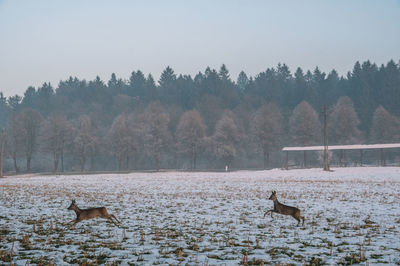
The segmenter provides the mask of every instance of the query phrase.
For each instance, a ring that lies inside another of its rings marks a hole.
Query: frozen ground
[[[101,263],[131,265],[171,264],[208,265],[266,264],[270,263],[317,264],[400,264],[400,167],[372,168],[362,167],[337,169],[328,173],[318,169],[295,170],[245,171],[225,173],[203,173],[169,172],[75,176],[16,177],[0,179],[0,265],[11,261],[18,265],[48,263],[61,264]],[[75,213],[66,209],[73,198],[81,208],[105,206],[123,222],[120,228],[102,219],[89,220],[78,224],[75,229],[62,225],[74,219]],[[297,227],[294,218],[277,214],[263,218],[264,212],[272,207],[273,203],[268,198],[272,190],[276,190],[280,202],[299,207],[306,219],[305,225]]]

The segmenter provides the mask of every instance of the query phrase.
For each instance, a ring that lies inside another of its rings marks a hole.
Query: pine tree
[[[249,80],[245,72],[243,71],[241,71],[238,76],[237,81],[237,85],[239,89],[240,92],[244,92],[246,89],[247,84],[248,86]]]

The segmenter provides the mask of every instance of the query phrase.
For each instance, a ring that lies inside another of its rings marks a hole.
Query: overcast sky
[[[151,72],[157,81],[161,72],[168,64],[178,73],[194,75],[208,66],[218,69],[224,62],[230,72],[234,81],[241,70],[252,76],[271,67],[275,67],[279,62],[287,64],[293,73],[299,65],[304,70],[313,69],[317,66],[326,73],[336,68],[340,75],[345,75],[357,61],[371,60],[379,65],[393,59],[398,63],[400,58],[400,0],[370,1],[365,0],[353,1],[346,0],[338,1],[277,1],[251,0],[153,1],[112,1],[42,0],[32,1],[0,0],[0,90],[7,96],[18,94],[22,95],[28,86],[40,86],[45,82],[51,82],[55,88],[59,81],[72,76],[88,80],[94,79],[97,74],[106,82],[114,71],[119,78],[127,79],[132,71],[140,69],[146,74]]]

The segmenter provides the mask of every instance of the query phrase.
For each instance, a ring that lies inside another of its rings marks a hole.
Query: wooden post
[[[323,170],[326,171],[330,171],[329,161],[328,146],[328,140],[327,123],[327,118],[326,109],[326,105],[324,105],[324,165]]]
[[[3,160],[4,156],[5,142],[5,132],[3,128],[1,131],[1,139],[0,156],[0,178],[3,177]]]
[[[343,150],[342,149],[340,150],[339,163],[340,167],[344,166],[343,165]]]
[[[288,151],[286,151],[286,168],[288,171],[288,166],[289,158]]]

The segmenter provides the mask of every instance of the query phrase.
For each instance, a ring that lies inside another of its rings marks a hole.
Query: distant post
[[[288,169],[288,164],[289,158],[288,151],[286,151],[286,156],[285,167],[287,171]]]
[[[3,177],[3,160],[4,156],[5,142],[5,132],[3,128],[1,131],[1,139],[0,156],[0,178]]]
[[[326,171],[330,171],[329,162],[328,145],[328,140],[327,123],[326,106],[325,104],[324,107],[324,166],[323,170]]]

